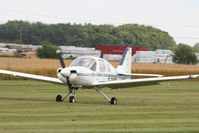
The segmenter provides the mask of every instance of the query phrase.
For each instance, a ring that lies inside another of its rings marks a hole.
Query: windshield
[[[96,63],[94,59],[90,58],[76,58],[78,59],[74,60],[70,66],[79,66],[88,68],[92,70],[93,70],[97,69],[93,67],[96,67]]]

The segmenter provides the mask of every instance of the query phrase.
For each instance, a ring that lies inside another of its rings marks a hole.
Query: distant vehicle
[[[69,91],[62,97],[61,95],[57,95],[56,100],[58,102],[63,102],[66,97],[69,96],[69,102],[74,103],[75,101],[74,92],[80,88],[85,89],[94,89],[102,95],[108,100],[110,104],[116,104],[118,100],[114,97],[110,99],[102,90],[102,88],[106,87],[114,89],[130,87],[139,86],[143,86],[157,84],[158,82],[171,80],[190,79],[199,77],[199,75],[178,76],[164,77],[162,75],[154,74],[141,74],[131,73],[131,56],[132,48],[126,48],[121,60],[117,68],[116,69],[108,62],[102,58],[87,56],[80,57],[76,59],[71,63],[69,67],[65,67],[65,65],[61,55],[60,51],[58,51],[59,58],[62,68],[57,69],[57,78],[36,75],[4,70],[0,70],[0,74],[6,74],[23,77],[55,83],[63,84],[69,87]],[[150,76],[150,78],[132,79],[131,80],[131,76]]]

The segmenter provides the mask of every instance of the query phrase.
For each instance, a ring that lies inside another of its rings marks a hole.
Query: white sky
[[[108,24],[119,25],[131,23],[135,23],[139,24],[150,25],[161,29],[168,32],[175,40],[178,43],[182,42],[188,44],[192,46],[199,41],[199,0],[0,0],[1,5],[0,8],[0,22],[1,24],[5,23],[9,20],[26,20],[32,22],[40,21],[41,22],[50,24],[53,23],[77,23]]]

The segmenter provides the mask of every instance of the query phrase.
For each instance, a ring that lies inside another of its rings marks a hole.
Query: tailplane
[[[131,62],[132,58],[131,60],[132,56],[132,48],[128,47],[125,49],[125,50],[121,60],[120,61],[120,62],[116,70],[118,71],[116,72],[120,74],[131,73]]]

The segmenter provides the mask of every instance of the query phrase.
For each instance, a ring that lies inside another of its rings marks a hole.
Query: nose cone
[[[71,74],[69,69],[67,68],[63,68],[65,69],[62,69],[60,73],[61,73],[61,75],[65,77],[69,77],[70,75]]]

